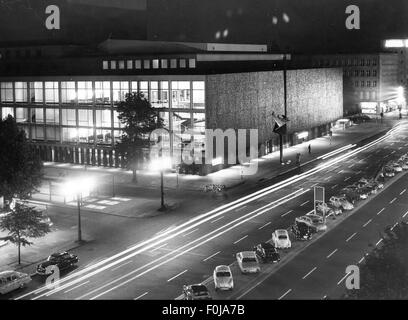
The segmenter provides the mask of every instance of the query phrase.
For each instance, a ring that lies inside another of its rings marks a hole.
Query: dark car
[[[54,266],[58,267],[60,271],[62,271],[70,268],[76,265],[79,261],[77,256],[73,254],[66,252],[61,252],[59,253],[54,253],[48,257],[46,261],[42,263],[37,266],[37,274],[44,275],[48,275],[52,274],[52,270],[48,270],[50,266]]]
[[[298,221],[295,221],[295,223],[292,227],[291,230],[297,240],[301,240],[302,241],[306,240],[310,240],[315,232],[315,230],[306,224],[306,223]]]
[[[279,262],[280,260],[280,255],[277,250],[272,244],[266,242],[256,245],[253,250],[263,263],[272,262]]]
[[[184,285],[183,288],[184,300],[210,300],[212,299],[206,286],[201,284],[196,284],[192,285]]]

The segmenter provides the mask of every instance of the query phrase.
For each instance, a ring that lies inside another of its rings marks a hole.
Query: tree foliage
[[[150,103],[141,92],[135,92],[126,95],[125,101],[119,102],[117,106],[118,117],[122,124],[124,124],[123,133],[121,141],[116,147],[117,152],[122,155],[122,159],[127,169],[132,170],[134,175],[134,181],[136,178],[136,170],[143,161],[144,161],[143,150],[151,146],[149,135],[153,130],[163,127],[163,119],[159,116],[160,109],[152,108]]]
[[[14,119],[10,115],[4,120],[0,121],[0,195],[3,195],[5,200],[11,200],[14,196],[22,199],[26,199],[30,197],[33,191],[37,189],[41,182],[42,174],[42,163],[39,158],[30,147],[26,137],[25,132],[18,127]]]
[[[381,247],[375,249],[366,257],[365,262],[360,269],[360,273],[361,281],[359,290],[347,290],[346,298],[352,299],[408,299],[408,255],[406,254],[408,246],[408,224],[401,223],[392,229],[388,227],[384,235]]]
[[[0,230],[8,232],[6,239],[18,247],[18,261],[21,262],[20,251],[21,246],[29,246],[34,243],[29,240],[31,238],[39,238],[51,231],[48,223],[44,221],[45,217],[43,213],[23,203],[16,202],[15,207],[7,214],[0,219]]]

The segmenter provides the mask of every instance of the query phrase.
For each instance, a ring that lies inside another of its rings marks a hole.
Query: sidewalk
[[[331,145],[328,136],[311,140],[295,146],[284,149],[283,153],[284,157],[285,165],[280,165],[279,151],[266,155],[259,159],[253,160],[258,162],[258,170],[255,175],[245,176],[241,176],[241,166],[235,166],[204,176],[185,175],[173,173],[168,173],[164,175],[164,186],[166,190],[191,191],[202,191],[204,186],[208,184],[223,184],[229,190],[244,183],[247,185],[252,183],[256,183],[261,179],[266,180],[280,175],[296,168],[295,160],[297,152],[301,154],[301,160],[302,166],[314,161],[320,156],[349,144],[357,143],[363,140],[386,131],[393,125],[398,122],[395,120],[388,120],[381,124],[374,121],[353,126],[344,130],[338,129],[333,131],[333,135]],[[113,182],[115,187],[124,185],[138,189],[142,189],[146,190],[150,189],[159,190],[160,186],[160,175],[156,172],[138,171],[138,180],[137,184],[132,183],[132,172],[123,169],[113,168],[87,167],[79,165],[52,163],[46,163],[44,172],[46,178],[57,178],[64,174],[66,179],[86,174],[98,179],[100,182],[113,189]],[[311,154],[308,153],[308,146],[311,145]],[[106,190],[109,194],[113,191]]]

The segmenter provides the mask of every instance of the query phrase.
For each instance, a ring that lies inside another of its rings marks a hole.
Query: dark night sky
[[[71,0],[0,0],[0,42],[38,40],[45,42],[58,41],[82,43],[102,41],[110,36],[116,38],[210,42],[268,43],[277,49],[288,49],[296,51],[369,51],[378,49],[381,39],[393,37],[408,37],[408,0],[231,0]],[[45,17],[44,8],[50,4],[58,4],[61,9],[61,31],[47,31],[44,26]],[[345,28],[345,8],[350,4],[359,5],[361,12],[361,31],[350,31]]]

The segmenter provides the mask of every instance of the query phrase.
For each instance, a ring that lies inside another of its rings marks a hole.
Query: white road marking
[[[345,181],[347,181],[352,178],[350,177],[348,177],[343,180]]]
[[[166,281],[169,282],[175,279],[188,271],[188,269],[187,269],[183,271],[171,278]]]
[[[198,228],[196,229],[195,229],[191,231],[186,234],[183,235],[183,237],[185,237],[199,230]]]
[[[235,210],[237,212],[242,210],[248,206],[245,206],[247,205],[243,206]]]
[[[270,224],[272,223],[270,222],[267,223],[262,226],[257,229],[260,230],[269,225]]]
[[[362,171],[360,169],[357,173],[356,171],[356,175],[360,174]]]
[[[291,210],[287,212],[286,213],[281,215],[281,217],[283,217],[292,212],[294,211],[292,210]]]
[[[396,202],[394,201],[398,198],[395,198],[388,203],[391,204],[394,202]]]
[[[363,226],[363,228],[367,226],[372,220],[372,219],[368,220]]]
[[[330,177],[327,177],[323,180],[327,181],[330,180],[332,176],[328,176]]]
[[[278,300],[284,299],[283,298],[292,291],[292,289],[290,289],[286,292],[280,297],[279,296]]]
[[[405,189],[401,191],[400,195],[404,194],[406,191],[406,189]]]
[[[302,279],[305,279],[318,268],[316,267],[315,267],[304,276],[303,277]]]
[[[384,239],[380,239],[376,244],[375,246],[378,246],[383,240]]]
[[[222,216],[210,222],[211,224],[216,222],[219,221],[219,220],[224,218],[224,216]]]
[[[340,174],[344,172],[344,170],[341,170],[337,173]]]
[[[306,201],[299,206],[301,207],[308,203],[309,202],[311,201],[309,200],[307,201]]]
[[[405,217],[408,213],[408,211],[401,217],[405,218]]]
[[[233,244],[236,244],[248,237],[248,235],[247,235],[243,237],[234,242]]]
[[[354,164],[353,164],[348,167],[351,168],[352,168],[356,165]]]
[[[139,296],[133,299],[136,300],[137,300],[143,297],[149,293],[147,292],[144,293]]]
[[[76,289],[90,282],[89,280],[72,288],[68,290],[64,291],[64,293],[67,293]]]
[[[358,264],[362,263],[362,261],[366,258],[363,256],[358,262]]]
[[[336,249],[331,252],[326,258],[330,258],[332,255],[338,251],[337,247]]]
[[[397,151],[393,150],[395,151],[391,152],[391,154],[393,154]]]
[[[353,238],[357,233],[353,233],[350,237],[346,239],[346,243],[347,242]]]
[[[385,209],[386,208],[382,208],[377,214],[378,215],[382,213]]]
[[[111,269],[111,271],[114,271],[122,267],[123,266],[124,266],[134,261],[130,260],[120,265],[115,267],[116,268]]]
[[[338,285],[352,272],[350,272],[348,273],[343,277],[340,279],[340,281],[336,284]]]
[[[331,189],[335,189],[338,185],[337,183],[336,185],[332,186]]]
[[[393,230],[398,224],[398,221],[397,223],[395,223],[391,229],[392,232]]]
[[[161,245],[160,246],[155,248],[152,250],[150,251],[153,252],[154,252],[166,246],[168,243],[165,243]]]
[[[219,251],[211,255],[203,260],[204,262],[212,258],[221,252],[222,251]]]
[[[322,300],[324,300],[328,297],[327,296],[328,295],[323,296]]]

